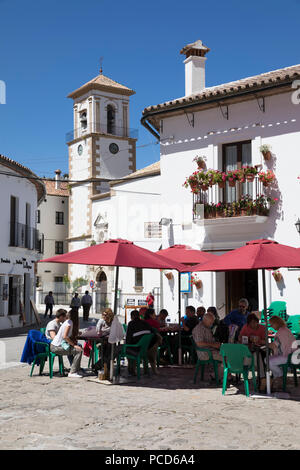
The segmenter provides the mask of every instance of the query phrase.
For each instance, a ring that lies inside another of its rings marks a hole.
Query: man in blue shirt
[[[239,304],[238,309],[236,309],[232,311],[225,317],[223,321],[225,325],[229,326],[233,324],[233,325],[237,325],[239,330],[246,324],[247,320],[247,318],[250,312],[247,310],[249,304],[247,299],[243,298],[239,300]]]

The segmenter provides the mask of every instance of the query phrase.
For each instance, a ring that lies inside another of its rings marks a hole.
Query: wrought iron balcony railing
[[[94,133],[107,134],[118,137],[125,137],[134,139],[138,139],[138,131],[139,130],[125,127],[118,127],[111,124],[95,122],[93,123],[89,123],[67,133],[66,136],[66,141],[67,143],[72,141],[87,134]]]
[[[257,215],[267,216],[269,213],[270,205],[276,201],[265,194],[265,188],[259,178],[255,177],[253,181],[237,182],[234,187],[230,187],[227,181],[222,188],[217,185],[210,187],[206,190],[200,189],[198,193],[193,193],[193,220],[242,216]]]
[[[17,222],[10,222],[10,241],[9,246],[14,247],[18,247],[25,248],[31,250],[37,251],[39,253],[43,253],[44,249],[44,235],[42,234],[36,229],[24,224]]]

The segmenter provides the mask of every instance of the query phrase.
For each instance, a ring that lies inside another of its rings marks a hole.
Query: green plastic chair
[[[294,352],[290,354],[289,354],[287,363],[283,364],[279,364],[279,365],[283,370],[283,389],[284,393],[286,391],[287,375],[289,367],[292,370],[294,378],[294,384],[296,388],[298,384],[297,373],[297,369],[299,369],[300,368],[300,364],[294,364],[292,361],[292,357],[294,353]]]
[[[249,389],[248,374],[251,369],[252,373],[252,378],[255,392],[256,390],[256,382],[255,371],[254,358],[246,345],[238,344],[222,344],[220,350],[223,360],[224,369],[222,394],[224,395],[226,391],[227,387],[227,381],[228,373],[242,374],[244,379],[245,393],[248,398],[249,395]],[[247,366],[244,365],[244,358],[252,358],[251,365]]]
[[[147,334],[143,336],[137,344],[123,344],[117,360],[117,375],[120,375],[120,363],[121,359],[126,359],[124,358],[130,359],[135,361],[137,365],[137,376],[140,381],[140,370],[141,360],[144,364],[145,371],[148,371],[148,359],[147,352],[151,341],[155,334],[151,334]],[[137,350],[137,355],[132,354],[132,352],[126,350],[129,348]]]
[[[42,328],[40,328],[40,332],[44,334],[45,334],[46,330],[46,328],[44,327]]]
[[[297,339],[300,339],[300,315],[290,315],[287,322],[287,326]]]
[[[125,334],[127,331],[127,324],[125,323],[122,324],[123,328]]]
[[[42,342],[35,342],[35,345],[39,345],[44,347],[44,352],[40,352],[36,354],[33,361],[31,370],[30,377],[32,377],[33,371],[37,361],[39,359],[40,363],[39,370],[39,375],[42,375],[44,369],[45,363],[48,359],[49,363],[49,375],[52,380],[53,376],[53,366],[55,357],[58,357],[59,365],[59,371],[61,376],[65,376],[64,366],[63,361],[63,357],[54,353],[50,351],[50,346],[48,343]]]
[[[197,376],[199,371],[200,365],[201,367],[201,379],[203,382],[204,376],[205,366],[209,364],[212,364],[214,368],[215,377],[217,386],[219,385],[218,368],[219,361],[215,360],[213,357],[212,352],[210,349],[198,347],[195,342],[193,338],[192,340],[195,351],[200,351],[205,352],[208,354],[209,358],[206,360],[197,359],[194,377],[194,384],[196,384]]]
[[[196,354],[192,335],[188,336],[181,335],[181,346],[183,357],[183,362],[184,362],[192,364],[197,362],[197,356]],[[188,344],[183,341],[183,337],[188,342],[191,344]],[[188,352],[188,362],[186,359],[185,361],[186,355]]]
[[[92,363],[92,358],[94,355],[94,364],[98,361],[99,357],[99,351],[98,349],[95,341],[93,341],[92,344],[92,351],[91,349],[88,363],[88,367],[89,369]]]
[[[278,316],[284,320],[284,321],[288,321],[288,316],[286,312],[286,302],[284,301],[273,301],[267,309],[269,318],[274,315]],[[261,323],[265,324],[264,311],[265,310],[262,310],[261,319]],[[270,327],[269,323],[268,322],[268,327]],[[268,328],[272,330],[274,329]]]

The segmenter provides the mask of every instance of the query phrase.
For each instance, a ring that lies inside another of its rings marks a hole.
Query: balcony
[[[29,225],[22,224],[18,222],[11,222],[10,225],[10,240],[9,247],[18,247],[36,251],[39,253],[43,253],[44,249],[44,235],[40,233],[37,229],[27,226]]]
[[[105,123],[100,123],[94,122],[96,123],[90,123],[86,125],[82,125],[81,127],[71,131],[66,134],[66,144],[78,138],[80,138],[91,133],[95,133],[109,135],[116,137],[121,137],[134,139],[138,139],[138,131],[139,130],[125,127],[117,127],[113,125]]]
[[[222,219],[248,217],[265,217],[269,216],[270,206],[276,201],[265,194],[265,187],[258,177],[254,177],[253,181],[237,182],[234,187],[230,187],[227,181],[222,187],[215,186],[210,187],[206,190],[200,189],[198,193],[193,195],[193,221],[199,221],[207,219]]]

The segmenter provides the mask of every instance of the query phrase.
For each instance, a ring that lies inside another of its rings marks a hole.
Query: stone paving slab
[[[291,389],[291,400],[246,399],[242,387],[231,386],[224,397],[220,388],[206,382],[193,383],[193,369],[159,368],[159,376],[142,377],[141,381],[109,386],[91,382],[89,377],[74,379],[57,375],[51,380],[48,375],[39,376],[37,367],[33,377],[29,377],[30,365],[24,365],[0,371],[1,394],[0,411],[0,449],[100,449],[157,450],[234,449],[300,449],[300,430],[299,409],[300,389]],[[87,358],[83,358],[83,367],[87,367]],[[289,388],[293,384],[290,377]]]

